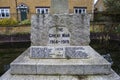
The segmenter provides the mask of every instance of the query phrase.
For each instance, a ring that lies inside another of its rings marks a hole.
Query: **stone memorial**
[[[74,50],[79,47],[77,46],[89,45],[90,40],[89,37],[90,34],[89,29],[89,16],[86,14],[80,15],[72,14],[68,14],[68,0],[52,0],[51,4],[51,10],[53,10],[51,13],[54,11],[54,14],[40,15],[36,15],[32,16],[32,23],[31,36],[31,40],[32,44],[30,51],[30,58],[67,58],[65,57],[73,58],[77,58],[86,59],[90,56],[84,51],[81,51],[81,49],[78,50],[80,51]],[[70,51],[69,50],[74,53],[69,53]],[[63,8],[64,5],[64,9],[61,8]],[[59,45],[59,49],[58,47]],[[62,12],[61,10],[62,9]]]
[[[51,9],[50,10],[51,14],[63,14],[67,13],[68,15],[69,11],[68,4],[68,0],[52,0],[51,3]]]
[[[38,15],[33,15],[31,19],[32,26],[31,29],[31,46],[16,59],[10,64],[10,70],[7,71],[0,79],[1,80],[120,80],[120,78],[111,68],[111,64],[107,61],[101,56],[93,49],[89,46],[90,40],[89,35],[90,37],[89,25],[90,27],[90,19],[88,15],[89,14],[80,14],[82,15],[74,14],[69,14],[68,4],[68,0],[51,0],[51,14],[47,14],[43,15],[43,14]]]

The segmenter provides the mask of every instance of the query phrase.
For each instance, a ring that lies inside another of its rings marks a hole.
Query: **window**
[[[0,18],[9,18],[10,16],[10,9],[4,8],[0,8]]]
[[[74,13],[77,14],[82,14],[86,13],[86,8],[84,7],[85,8],[79,7],[75,7],[74,9]]]
[[[36,13],[39,14],[48,14],[49,12],[49,8],[46,8],[42,7],[40,8],[36,8]]]

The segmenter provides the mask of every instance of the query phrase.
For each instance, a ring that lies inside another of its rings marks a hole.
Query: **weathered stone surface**
[[[47,46],[49,43],[49,30],[51,30],[51,28],[60,27],[67,28],[70,33],[70,43],[68,43],[72,46],[75,46],[88,45],[90,41],[89,36],[90,36],[89,25],[90,27],[89,20],[89,16],[87,14],[83,15],[79,15],[71,14],[68,15],[64,14],[57,14],[49,15],[51,14],[47,14],[45,15],[33,15],[32,18],[31,36],[31,41],[33,46]]]
[[[68,0],[51,0],[51,11],[49,11],[53,14],[62,14],[67,13],[68,14],[69,13]]]
[[[49,38],[48,45],[51,46],[70,46],[70,38],[71,34],[70,33],[66,27],[54,27],[50,29],[49,32]]]
[[[111,74],[105,75],[89,75],[83,76],[79,75],[81,76],[75,75],[77,76],[67,75],[56,75],[58,74],[54,75],[19,75],[15,74],[17,75],[12,75],[10,74],[10,70],[8,70],[4,75],[0,77],[0,80],[120,80],[120,78],[112,69],[111,72],[112,70]]]
[[[36,59],[40,58],[44,58],[42,59],[47,58],[45,59],[50,58],[48,59],[53,58],[58,58],[65,59],[63,58],[75,59],[79,58],[80,59],[86,59],[90,57],[88,55],[90,54],[86,53],[86,51],[83,47],[79,46],[53,46],[55,47],[49,46],[31,46],[30,49],[30,58],[38,58]]]
[[[102,57],[91,48],[92,47],[86,46],[80,46],[84,48],[82,49],[86,49],[84,50],[89,54],[90,58],[86,59],[66,59],[68,58],[64,59],[30,59],[28,53],[29,55],[29,50],[25,51],[26,52],[21,55],[21,56],[11,63],[11,73],[14,74],[52,74],[50,75],[55,74],[53,75],[57,74],[64,75],[62,74],[69,75],[80,75],[97,74],[107,74],[111,73],[111,64],[109,63]]]
[[[31,61],[28,56],[27,58],[29,51],[30,53],[29,49],[27,50],[23,53],[23,54],[18,57],[18,61],[17,59],[12,63],[11,64],[12,68],[11,66],[11,73],[15,74],[13,73],[24,74],[30,74],[28,73],[36,74],[36,70],[37,70],[35,65],[37,65],[38,60],[35,60],[31,59]],[[14,63],[15,63],[15,64],[14,65]]]
[[[65,56],[71,59],[71,58],[75,58],[88,59],[89,57],[89,53],[86,52],[86,49],[80,46],[68,46],[70,47],[65,47]]]

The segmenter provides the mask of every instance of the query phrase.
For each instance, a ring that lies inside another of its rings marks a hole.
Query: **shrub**
[[[19,25],[30,25],[31,23],[32,22],[28,19],[25,20],[20,22]]]
[[[0,26],[5,27],[9,27],[16,26],[18,23],[19,22],[11,18],[3,18],[5,19],[0,19]]]

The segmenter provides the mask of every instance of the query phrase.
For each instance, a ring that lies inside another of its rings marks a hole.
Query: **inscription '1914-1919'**
[[[58,28],[55,27],[49,30],[49,36],[48,34],[49,40],[48,44],[51,45],[70,45],[70,34],[67,28],[63,27],[56,27]]]

